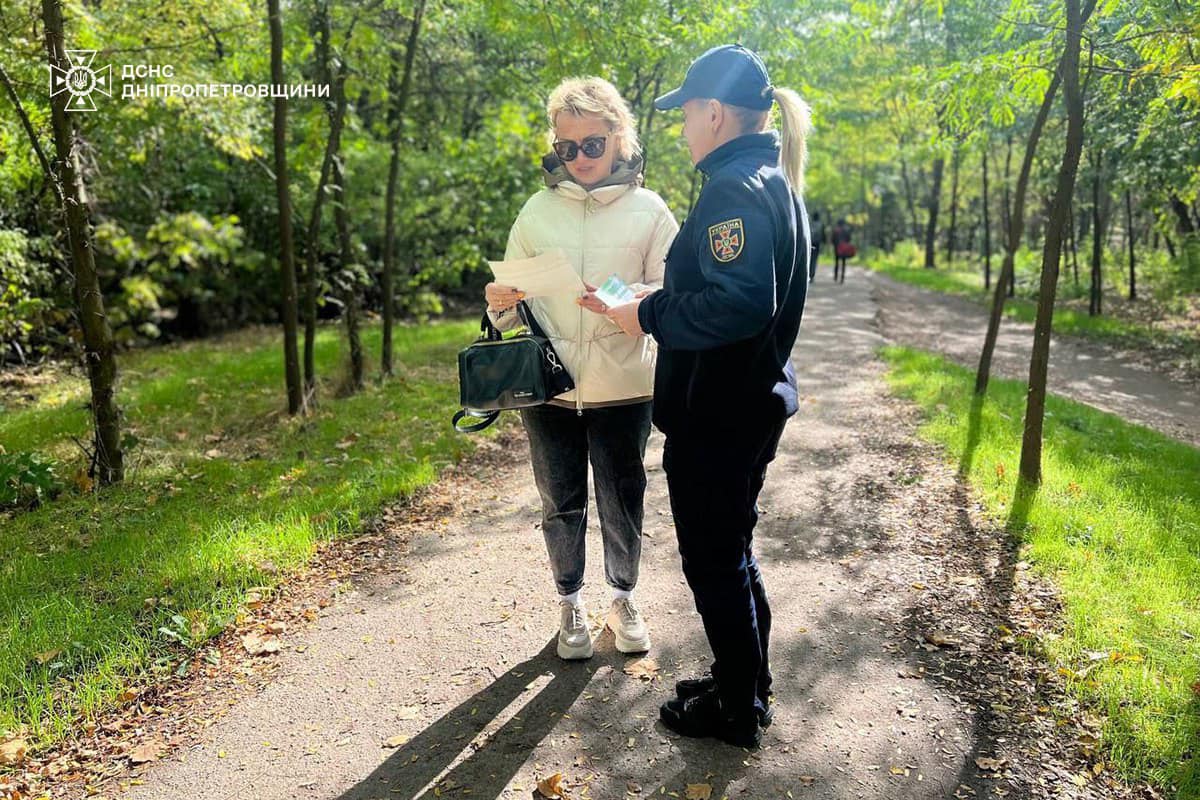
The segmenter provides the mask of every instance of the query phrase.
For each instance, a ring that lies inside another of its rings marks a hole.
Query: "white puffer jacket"
[[[635,290],[662,287],[666,255],[679,226],[661,197],[633,182],[635,173],[628,176],[631,182],[597,187],[589,191],[565,176],[561,167],[546,175],[547,187],[531,197],[520,211],[508,238],[505,260],[529,258],[556,248],[564,251],[585,282],[598,287],[614,273]],[[577,293],[558,296],[528,299],[527,304],[576,383],[576,389],[558,397],[553,404],[582,408],[618,404],[652,397],[656,348],[651,336],[629,337],[607,318],[576,305]],[[500,314],[488,312],[501,331],[520,324],[514,309]]]

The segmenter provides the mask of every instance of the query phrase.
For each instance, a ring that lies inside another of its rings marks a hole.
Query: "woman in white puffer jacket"
[[[544,406],[522,410],[522,420],[530,441],[533,470],[543,505],[543,531],[560,602],[560,621],[557,652],[564,659],[589,658],[593,648],[581,595],[584,573],[588,496],[587,473],[591,461],[604,548],[605,573],[613,598],[608,620],[620,652],[644,652],[651,646],[647,626],[631,595],[638,577],[646,480],[643,459],[650,428],[655,346],[650,336],[631,337],[604,316],[584,310],[603,310],[603,304],[590,293],[529,299],[528,304],[577,386]],[[510,232],[505,260],[528,258],[556,248],[564,251],[587,285],[598,286],[614,273],[639,294],[661,288],[665,257],[679,226],[660,196],[642,187],[642,159],[632,114],[614,86],[598,77],[565,80],[551,95],[547,104],[553,151],[542,162],[546,187],[527,200]],[[489,284],[486,291],[490,315],[498,328],[508,329],[519,323],[513,306],[523,297],[519,288]]]

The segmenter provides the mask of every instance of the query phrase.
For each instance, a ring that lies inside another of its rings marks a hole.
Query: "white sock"
[[[560,601],[565,601],[577,606],[581,605],[581,590],[577,590],[569,595],[560,595],[559,597]]]
[[[614,601],[626,599],[630,598],[632,595],[632,590],[624,590],[613,587],[612,590],[612,597]]]

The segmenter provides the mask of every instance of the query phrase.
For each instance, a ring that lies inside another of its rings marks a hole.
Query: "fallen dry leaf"
[[[545,798],[549,800],[561,800],[563,797],[563,775],[559,772],[537,782],[537,792]]]
[[[421,707],[417,705],[403,706],[398,710],[396,719],[401,720],[414,720],[419,719],[420,715]]]
[[[941,631],[933,631],[923,635],[925,641],[938,647],[956,647],[962,643],[960,639]]]
[[[62,653],[62,649],[56,649],[35,654],[35,660],[41,665],[45,665],[54,659]]]
[[[142,744],[132,750],[129,755],[130,762],[135,765],[155,761],[158,757],[160,750],[160,744],[156,741],[150,741]]]
[[[987,771],[999,771],[1004,763],[1004,758],[975,757],[975,763],[979,769]]]
[[[659,664],[653,659],[647,658],[643,658],[629,663],[624,667],[623,672],[628,675],[639,678],[645,681],[651,681],[656,677],[659,670]]]
[[[712,788],[710,784],[705,783],[703,784],[687,784],[685,794],[686,800],[710,800],[712,793]]]
[[[254,632],[242,637],[241,641],[246,651],[251,655],[257,656],[270,654],[278,652],[280,648],[280,644],[279,640],[276,636],[259,632]]]
[[[22,739],[13,739],[0,744],[0,765],[16,765],[22,763],[26,756],[28,749],[27,743]]]
[[[384,742],[384,748],[396,748],[406,744],[409,740],[409,736],[401,734],[391,737]]]

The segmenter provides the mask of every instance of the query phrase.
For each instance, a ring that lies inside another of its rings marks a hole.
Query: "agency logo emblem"
[[[66,70],[50,65],[50,93],[52,98],[66,91],[71,95],[66,104],[66,111],[95,111],[96,106],[91,96],[93,90],[111,98],[112,80],[112,68],[110,64],[94,70],[91,65],[98,51],[90,50],[65,50],[71,68]]]

